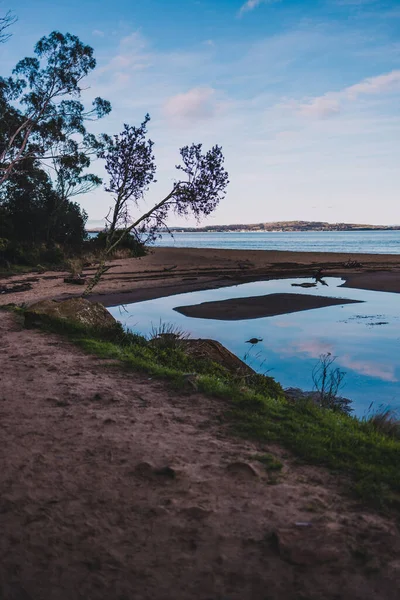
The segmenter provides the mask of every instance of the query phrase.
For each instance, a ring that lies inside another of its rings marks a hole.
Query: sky
[[[169,192],[176,175],[175,166],[179,160],[179,148],[191,142],[222,145],[230,180],[228,193],[218,208],[203,224],[253,223],[284,220],[304,220],[382,224],[400,224],[400,0],[112,0],[0,0],[0,11],[13,10],[18,17],[11,40],[1,47],[1,75],[7,75],[19,59],[31,55],[36,40],[54,30],[73,33],[94,48],[98,66],[85,84],[84,101],[100,96],[112,101],[112,113],[90,128],[95,132],[119,133],[125,123],[140,125],[146,112],[150,113],[149,135],[153,141],[158,168],[157,181],[147,195],[147,207]],[[89,226],[100,226],[113,200],[102,188],[77,199],[89,214]],[[179,221],[173,216],[169,224],[192,226],[195,220]],[[92,165],[92,171],[105,176],[100,160]]]

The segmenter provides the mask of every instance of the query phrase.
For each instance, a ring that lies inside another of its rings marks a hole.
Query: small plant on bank
[[[346,411],[346,402],[343,406],[343,399],[338,397],[338,393],[343,384],[346,373],[338,368],[334,368],[333,365],[337,357],[332,356],[330,352],[320,355],[319,360],[313,369],[312,376],[314,388],[317,392],[319,397],[318,402],[321,407],[329,408],[334,410],[338,409]]]
[[[394,439],[400,440],[400,420],[397,412],[387,407],[380,406],[378,410],[366,419],[366,423],[371,426],[374,430]]]
[[[189,334],[177,326],[171,323],[168,323],[160,321],[157,326],[153,325],[149,337],[150,343],[155,347],[161,350],[169,350],[182,349],[184,346],[183,342],[189,339]]]
[[[258,455],[254,457],[257,461],[261,463],[267,471],[281,471],[283,468],[283,464],[274,456],[271,454],[267,453],[262,455]]]

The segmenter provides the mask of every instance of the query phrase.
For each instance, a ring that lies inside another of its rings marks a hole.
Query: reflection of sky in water
[[[249,364],[257,370],[268,373],[275,378],[285,387],[289,386],[312,389],[311,371],[321,353],[330,352],[337,357],[336,365],[346,371],[345,385],[341,391],[342,395],[353,399],[356,413],[362,415],[373,401],[375,409],[381,404],[400,408],[400,328],[399,295],[395,294],[337,287],[343,282],[338,278],[326,278],[329,287],[319,285],[315,288],[292,287],[290,283],[299,283],[300,280],[277,280],[250,283],[232,287],[177,295],[109,309],[112,314],[127,327],[140,333],[149,334],[152,325],[157,326],[160,321],[172,323],[187,331],[193,337],[204,337],[216,339],[242,359],[250,347],[245,341],[252,337],[264,338],[262,342],[251,348]],[[334,306],[265,318],[236,321],[222,321],[187,317],[174,311],[174,307],[233,298],[283,292],[330,296],[360,300],[364,303]]]

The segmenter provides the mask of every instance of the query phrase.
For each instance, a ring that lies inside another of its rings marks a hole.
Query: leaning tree
[[[35,45],[35,56],[23,59],[16,66],[10,78],[0,78],[0,185],[5,183],[15,168],[27,159],[60,161],[66,169],[65,153],[66,148],[76,156],[83,154],[88,157],[92,153],[97,152],[99,141],[86,132],[85,121],[101,118],[111,111],[110,103],[98,97],[93,100],[91,109],[87,110],[80,101],[82,80],[95,68],[96,62],[91,47],[82,43],[77,36],[54,31],[48,37],[44,37]]]
[[[88,295],[98,283],[107,269],[106,261],[128,235],[134,235],[138,241],[153,241],[159,234],[160,230],[166,226],[166,218],[172,213],[179,216],[194,215],[197,220],[210,214],[224,197],[228,183],[228,174],[224,167],[224,159],[221,146],[216,145],[204,153],[201,144],[193,144],[180,149],[181,163],[176,166],[179,176],[166,196],[148,210],[144,209],[142,203],[150,186],[155,180],[156,167],[152,141],[147,138],[147,125],[150,118],[147,114],[142,124],[138,127],[125,124],[122,133],[113,137],[103,136],[103,148],[99,154],[105,161],[105,168],[109,178],[104,189],[112,195],[113,204],[107,217],[107,232],[105,248],[96,273],[86,288],[84,295]]]

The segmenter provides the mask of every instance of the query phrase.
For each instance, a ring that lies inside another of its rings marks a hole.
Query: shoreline
[[[343,287],[400,293],[400,255],[360,254],[350,256],[346,253],[325,253],[258,250],[242,250],[183,248],[158,248],[151,249],[147,257],[110,260],[110,268],[89,300],[100,302],[107,307],[137,302],[184,293],[233,286],[251,282],[285,278],[311,278],[318,268],[322,268],[325,276],[344,278]],[[52,272],[0,276],[0,305],[30,303],[49,298],[60,300],[81,295],[83,287],[66,284],[63,280],[67,272]],[[361,263],[361,267],[345,268],[345,263],[350,259]],[[89,279],[95,270],[95,266],[84,269],[84,273]]]

